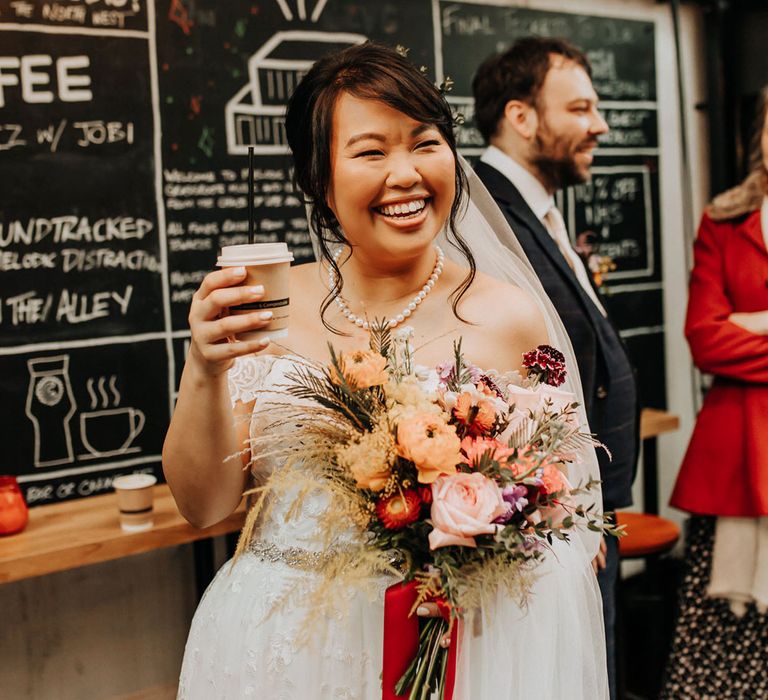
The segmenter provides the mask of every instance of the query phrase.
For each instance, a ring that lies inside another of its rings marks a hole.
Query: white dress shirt
[[[502,173],[517,189],[534,214],[554,240],[566,261],[573,271],[579,283],[604,317],[607,314],[589,279],[589,273],[580,257],[573,248],[564,225],[558,226],[550,223],[553,219],[562,222],[562,216],[557,212],[549,213],[551,209],[556,209],[553,195],[549,194],[540,181],[527,169],[495,146],[490,145],[479,159]]]

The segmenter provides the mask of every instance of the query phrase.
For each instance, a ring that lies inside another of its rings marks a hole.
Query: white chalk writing
[[[65,215],[48,218],[31,218],[24,222],[15,219],[7,223],[0,222],[0,248],[6,248],[12,245],[33,245],[47,239],[55,243],[80,242],[91,242],[104,243],[116,240],[142,239],[153,230],[154,225],[152,221],[146,219],[127,216],[107,217],[92,221],[86,216]]]

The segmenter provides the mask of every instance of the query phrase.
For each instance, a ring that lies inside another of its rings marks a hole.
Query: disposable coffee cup
[[[144,531],[153,528],[153,487],[157,481],[155,476],[148,474],[131,474],[116,477],[113,481],[113,485],[117,498],[121,527],[123,531],[130,532]]]
[[[228,314],[241,314],[259,311],[273,311],[273,317],[270,323],[263,328],[238,334],[237,339],[250,341],[264,338],[277,339],[286,337],[288,333],[290,302],[289,288],[290,266],[293,256],[286,243],[237,244],[223,247],[217,262],[218,267],[246,267],[246,277],[242,284],[246,286],[263,285],[266,295],[261,299],[228,308]]]

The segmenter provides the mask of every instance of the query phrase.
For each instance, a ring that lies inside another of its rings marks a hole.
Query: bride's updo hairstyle
[[[334,270],[336,283],[320,306],[324,325],[334,333],[340,332],[325,321],[324,314],[334,299],[341,293],[343,281],[330,249],[333,244],[349,245],[333,212],[328,205],[327,197],[331,182],[331,155],[333,112],[339,96],[344,92],[358,98],[377,100],[417,121],[437,128],[453,152],[455,164],[455,195],[448,221],[448,239],[466,258],[470,272],[451,296],[453,312],[458,318],[457,305],[473,281],[475,274],[475,263],[469,248],[456,229],[456,222],[466,193],[466,179],[458,160],[453,126],[454,122],[450,107],[434,84],[399,52],[385,46],[367,42],[363,44],[327,54],[319,59],[298,84],[289,101],[285,121],[287,140],[294,159],[293,179],[311,208],[310,223],[316,235],[322,260]]]

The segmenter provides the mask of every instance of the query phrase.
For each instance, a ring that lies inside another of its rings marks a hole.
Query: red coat
[[[768,336],[754,334],[728,321],[730,313],[768,310],[768,256],[762,232],[760,210],[743,218],[719,222],[703,217],[694,249],[695,262],[691,276],[685,333],[691,349],[695,365],[704,372],[715,375],[714,383],[708,392],[699,416],[671,498],[671,506],[694,513],[727,516],[768,516]]]

